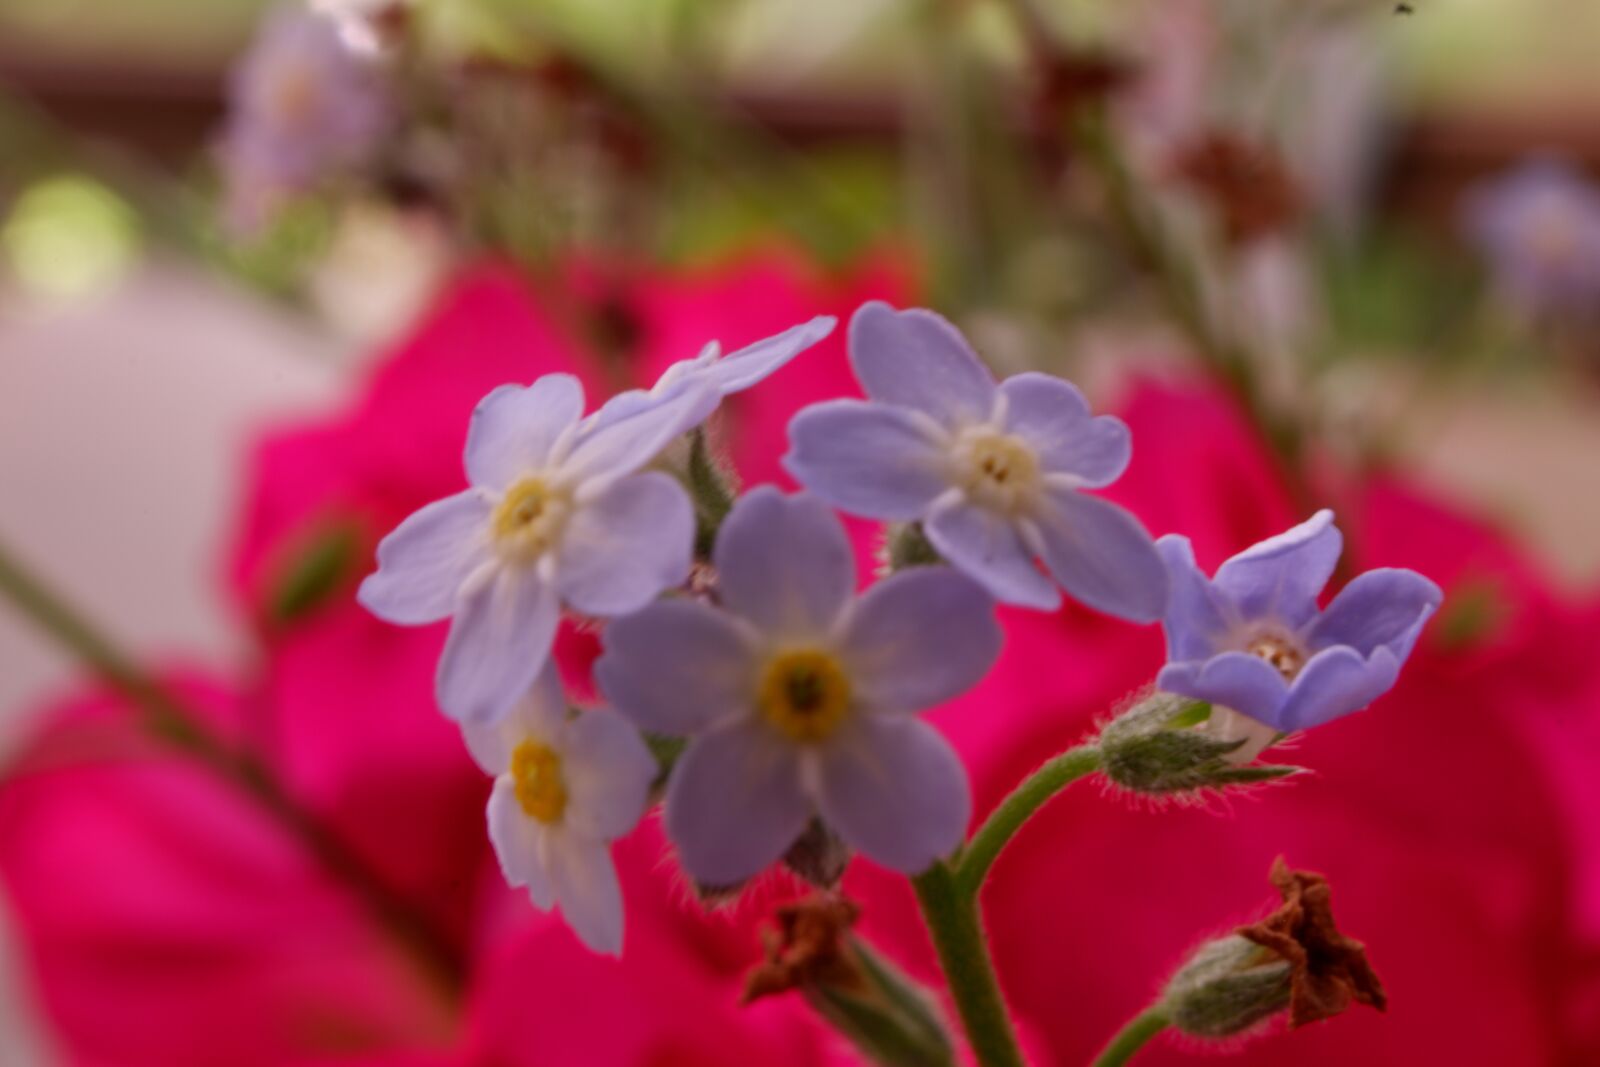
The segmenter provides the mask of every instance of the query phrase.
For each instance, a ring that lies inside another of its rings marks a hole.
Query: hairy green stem
[[[149,731],[238,787],[307,848],[324,869],[360,899],[376,921],[412,953],[434,983],[454,995],[463,985],[465,964],[451,940],[315,816],[288,793],[269,767],[252,754],[227,743],[176,695],[143,672],[134,661],[24,567],[4,545],[0,543],[0,595],[38,628],[74,655],[91,672],[136,707]]]
[[[1093,744],[1084,744],[1052,758],[1026,779],[1000,804],[973,836],[961,855],[956,871],[959,888],[968,897],[976,897],[994,862],[1020,828],[1048,801],[1069,784],[1099,769],[1101,764],[1100,750]]]
[[[1093,1067],[1122,1067],[1151,1040],[1170,1025],[1170,1020],[1163,1006],[1157,1005],[1146,1010],[1128,1022],[1093,1062]]]
[[[911,880],[970,1046],[980,1067],[1026,1067],[992,962],[974,897],[962,890],[954,870],[945,862],[939,862]]]

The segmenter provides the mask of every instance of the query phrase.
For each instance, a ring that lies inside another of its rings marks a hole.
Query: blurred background
[[[600,272],[694,270],[755,249],[782,249],[826,274],[887,257],[924,302],[956,318],[996,367],[1057,369],[1113,405],[1131,378],[1199,364],[1228,385],[1305,500],[1376,469],[1398,469],[1503,529],[1563,600],[1582,601],[1600,587],[1600,199],[1590,175],[1600,169],[1600,5],[1584,0],[488,0],[327,4],[333,15],[245,0],[0,0],[0,547],[128,653],[242,673],[260,660],[260,636],[227,601],[223,544],[249,503],[245,461],[265,428],[341,412],[465,264],[499,261],[545,287],[580,259]],[[35,710],[79,675],[77,659],[0,605],[0,759],[29,742]],[[23,968],[10,965],[0,991],[0,1063],[65,1063]],[[604,299],[588,329],[606,350]]]

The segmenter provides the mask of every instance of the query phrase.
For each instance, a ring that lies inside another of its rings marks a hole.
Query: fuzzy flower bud
[[[1280,856],[1271,870],[1271,881],[1283,896],[1281,907],[1265,918],[1204,945],[1173,975],[1163,995],[1162,1008],[1171,1025],[1190,1036],[1221,1039],[1238,1034],[1287,1009],[1291,1029],[1336,1016],[1357,1002],[1385,1011],[1388,998],[1361,945],[1338,930],[1333,918],[1327,879],[1312,872],[1291,870]]]
[[[1260,765],[1239,766],[1233,756],[1247,741],[1219,735],[1207,728],[1214,711],[1208,703],[1154,690],[1135,702],[1103,728],[1099,741],[1105,775],[1118,785],[1135,792],[1163,795],[1268,781],[1298,773],[1299,767]]]
[[[1291,966],[1274,953],[1236,934],[1206,943],[1174,974],[1162,996],[1172,1025],[1185,1034],[1206,1038],[1223,1038],[1238,1034],[1289,1007]]]

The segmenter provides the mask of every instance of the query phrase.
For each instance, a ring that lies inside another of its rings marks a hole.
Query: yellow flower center
[[[513,484],[493,513],[492,522],[494,541],[502,557],[514,562],[527,563],[539,557],[555,543],[571,511],[570,499],[566,493],[550,488],[543,480],[536,477],[526,477]]]
[[[1032,448],[1018,437],[989,430],[968,433],[957,444],[956,452],[961,486],[977,502],[1004,510],[1013,510],[1036,491],[1039,479],[1038,460]]]
[[[849,710],[852,692],[848,676],[832,655],[812,648],[779,653],[769,662],[762,676],[758,699],[760,708],[767,720],[789,739],[799,742],[821,741],[833,732]]]
[[[567,805],[568,795],[562,775],[560,755],[547,745],[536,741],[528,740],[517,745],[512,754],[510,770],[517,800],[527,815],[543,823],[553,823],[560,819]]]
[[[1257,636],[1246,648],[1247,652],[1264,660],[1281,674],[1286,681],[1293,681],[1305,664],[1305,653],[1297,644],[1278,634],[1263,634]]]

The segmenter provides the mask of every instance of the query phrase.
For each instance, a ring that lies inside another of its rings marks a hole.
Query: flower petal
[[[713,887],[733,886],[753,876],[785,854],[812,816],[812,806],[801,787],[799,752],[765,724],[748,720],[719,728],[695,738],[679,759],[669,784],[665,804],[665,825],[686,870],[701,885]]]
[[[955,571],[940,567],[921,567],[882,579],[856,603],[839,643],[862,702],[874,710],[917,711],[947,702],[976,685],[994,664],[1004,640],[990,596],[974,581]]]
[[[986,419],[993,408],[996,388],[991,374],[955,327],[931,310],[915,309],[898,312],[887,304],[875,301],[863,305],[853,316],[849,331],[850,359],[858,380],[871,399],[922,411],[949,425]]]
[[[488,722],[502,717],[524,695],[546,662],[559,620],[559,602],[553,590],[530,571],[502,568],[462,598],[437,668],[437,699],[446,715],[459,722]]]
[[[422,624],[437,621],[454,613],[460,589],[472,572],[489,558],[488,525],[493,505],[481,491],[470,490],[430,503],[410,516],[380,542],[377,549],[378,570],[363,581],[357,595],[359,602],[380,619],[397,624]]]
[[[1159,689],[1230,708],[1264,723],[1283,729],[1282,709],[1288,694],[1288,686],[1281,674],[1259,657],[1231,650],[1204,662],[1169,663],[1159,671],[1156,683]]]
[[[1276,619],[1291,627],[1299,627],[1311,619],[1317,611],[1317,597],[1334,570],[1342,550],[1342,535],[1333,522],[1333,512],[1324,509],[1302,524],[1262,542],[1231,558],[1218,569],[1213,584],[1217,591],[1230,600],[1244,620]]]
[[[562,773],[569,797],[565,823],[584,836],[607,842],[632,831],[646,810],[650,787],[660,770],[655,758],[630,722],[614,710],[592,710],[581,713],[567,725],[562,754]]]
[[[1169,660],[1205,660],[1220,650],[1233,625],[1229,615],[1232,607],[1216,594],[1209,580],[1198,568],[1190,539],[1181,535],[1167,535],[1156,541],[1156,549],[1165,564],[1169,581],[1169,600],[1163,623],[1166,637]]]
[[[710,362],[702,373],[724,396],[744,390],[762,381],[798,355],[828,337],[838,324],[834,316],[818,316],[807,322],[733,352],[720,359]]]
[[[563,918],[587,947],[598,953],[616,956],[621,954],[624,922],[622,892],[608,845],[581,835],[563,830],[547,836],[547,852],[551,879]]]
[[[820,752],[819,807],[823,819],[847,844],[883,865],[908,874],[916,874],[960,846],[971,812],[971,794],[964,766],[947,740],[930,725],[914,717],[862,716]]]
[[[555,902],[555,892],[550,873],[544,865],[542,839],[544,832],[542,825],[527,815],[516,798],[514,782],[509,775],[502,775],[495,781],[487,807],[488,834],[503,874],[510,886],[527,889],[535,905],[542,910],[549,910]]]
[[[1009,519],[987,509],[958,499],[937,505],[925,524],[925,533],[938,552],[955,568],[977,581],[1001,602],[1047,611],[1055,611],[1061,604],[1060,594],[1050,579],[1035,565],[1033,551],[1026,547]]]
[[[593,668],[597,685],[614,707],[642,729],[678,736],[701,731],[750,707],[755,689],[754,637],[733,617],[700,602],[677,599],[655,603],[637,613],[610,622],[602,633],[605,650]]]
[[[841,523],[822,500],[802,493],[787,497],[771,486],[760,486],[739,500],[723,524],[713,553],[724,604],[730,611],[754,623],[762,632],[775,637],[813,638],[826,633],[854,597],[856,578],[854,553]]]
[[[1088,403],[1076,386],[1060,378],[1037,372],[1028,372],[1008,378],[999,388],[1006,401],[1004,429],[1025,439],[1035,450],[1045,471],[1069,474],[1083,487],[1097,488],[1109,485],[1122,475],[1131,458],[1131,434],[1125,423],[1112,416],[1090,417]]]
[[[520,477],[550,464],[555,443],[582,417],[584,398],[581,382],[572,374],[556,373],[543,376],[529,386],[506,385],[493,390],[476,406],[470,421],[465,452],[465,468],[471,485],[496,489],[506,488]]]
[[[1393,687],[1399,676],[1400,661],[1388,648],[1380,647],[1367,658],[1348,646],[1336,646],[1315,654],[1294,681],[1276,726],[1286,731],[1307,729],[1362,709]]]
[[[1384,646],[1401,662],[1408,656],[1422,627],[1442,601],[1443,595],[1436,583],[1411,570],[1384,568],[1360,574],[1337,594],[1326,610],[1308,629],[1308,641],[1313,650],[1346,644],[1366,656]]]
[[[1141,523],[1127,510],[1108,501],[1071,490],[1047,490],[1036,520],[1042,558],[1052,574],[1075,599],[1102,612],[1135,622],[1150,622],[1162,618],[1167,608],[1169,585],[1165,564]]]
[[[547,659],[546,664],[526,694],[515,702],[510,713],[499,719],[483,722],[462,722],[461,728],[466,747],[481,770],[492,776],[502,775],[509,769],[514,749],[525,740],[534,739],[551,745],[562,736],[567,717],[567,702],[553,658]]]
[[[653,459],[674,439],[705,420],[717,406],[721,396],[707,383],[691,378],[659,395],[648,394],[648,401],[630,400],[623,415],[613,411],[609,417],[604,408],[585,422],[564,465],[564,473],[578,482],[594,479],[610,479],[633,473]]]
[[[785,469],[805,487],[847,512],[880,519],[908,520],[922,517],[949,484],[944,468],[944,452],[930,434],[928,421],[914,412],[886,405],[846,399],[812,405],[799,412],[789,423],[790,450],[783,460]]]
[[[563,600],[584,614],[607,617],[638,611],[666,589],[676,587],[687,579],[692,559],[694,530],[693,508],[683,488],[668,475],[657,471],[626,476],[597,498],[579,505],[563,532],[555,578]]]

